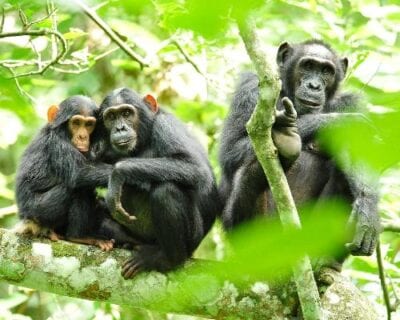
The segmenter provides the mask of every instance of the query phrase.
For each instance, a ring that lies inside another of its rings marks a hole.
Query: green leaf
[[[81,37],[86,36],[89,34],[80,29],[76,28],[70,28],[70,31],[66,33],[63,34],[64,38],[67,40],[71,40],[76,39]]]

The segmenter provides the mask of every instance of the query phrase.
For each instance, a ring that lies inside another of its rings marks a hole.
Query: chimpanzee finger
[[[370,245],[367,252],[367,255],[372,255],[374,252],[376,248],[377,242],[377,238],[378,236],[375,232],[372,236],[370,243]]]
[[[352,242],[345,245],[348,250],[353,254],[357,254],[361,247],[363,239],[364,239],[365,231],[357,231],[354,238]]]
[[[364,238],[362,244],[361,249],[358,254],[361,255],[365,256],[369,255],[370,250],[371,246],[373,246],[372,242],[373,238],[373,233],[371,232],[367,232],[364,234]]]
[[[375,237],[371,240],[370,245],[367,252],[367,256],[369,256],[373,254],[376,248],[376,241]]]
[[[296,118],[297,117],[297,113],[292,102],[288,97],[284,97],[283,99],[282,97],[282,103],[285,109],[285,114],[288,116]]]
[[[136,220],[137,219],[135,215],[131,215],[122,207],[122,203],[121,205],[120,203],[116,205],[116,210],[119,215],[127,218],[127,220],[132,221]]]

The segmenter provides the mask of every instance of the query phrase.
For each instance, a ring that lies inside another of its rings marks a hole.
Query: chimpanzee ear
[[[343,75],[345,75],[347,71],[348,67],[348,64],[349,62],[347,57],[343,58],[340,61],[343,71]]]
[[[282,67],[293,50],[292,46],[287,42],[285,42],[281,44],[278,49],[276,60],[279,67]]]
[[[59,107],[56,105],[51,105],[48,110],[47,113],[48,122],[51,123],[55,120],[56,117],[59,110]]]
[[[152,111],[155,113],[157,113],[159,109],[159,107],[157,101],[152,95],[148,94],[143,98],[143,99],[145,103],[147,103]]]

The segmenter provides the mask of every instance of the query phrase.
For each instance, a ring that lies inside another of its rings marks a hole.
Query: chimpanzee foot
[[[126,279],[132,278],[142,271],[149,271],[153,270],[161,272],[166,272],[171,270],[175,268],[180,264],[176,263],[172,263],[167,257],[160,247],[156,245],[138,245],[135,251],[133,256],[124,262],[122,266],[122,270],[121,275]]]
[[[142,263],[141,259],[138,259],[138,257],[132,257],[124,262],[122,267],[122,271],[121,273],[125,280],[126,279],[131,279],[141,271],[143,270],[142,267]]]
[[[48,233],[47,237],[52,241],[58,241],[63,239],[63,237],[62,236],[57,234],[55,231],[51,230],[49,230]]]

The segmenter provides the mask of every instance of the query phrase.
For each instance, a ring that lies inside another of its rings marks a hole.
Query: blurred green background
[[[149,64],[144,68],[121,50],[80,8],[75,1],[0,1],[0,116],[0,226],[10,227],[17,221],[14,194],[14,179],[19,157],[32,137],[45,122],[47,108],[73,94],[83,94],[93,97],[99,104],[108,91],[121,86],[130,87],[143,94],[151,93],[158,97],[160,104],[185,122],[208,150],[215,174],[219,176],[217,160],[217,142],[238,73],[252,67],[233,21],[234,16],[246,16],[250,9],[256,9],[254,16],[264,48],[273,58],[277,47],[282,41],[299,42],[311,38],[323,39],[342,55],[349,57],[351,66],[344,87],[364,95],[370,111],[376,115],[383,142],[377,147],[357,130],[349,130],[335,138],[349,140],[356,153],[362,154],[376,172],[382,173],[380,212],[384,221],[400,224],[400,170],[398,165],[400,151],[399,109],[400,105],[400,7],[397,0],[257,1],[220,1],[216,0],[86,1],[126,44]],[[0,319],[195,319],[187,316],[165,315],[103,303],[86,301],[0,284]],[[353,258],[347,260],[344,270],[376,306],[381,315],[385,313],[377,269],[376,257]],[[391,301],[397,306],[400,302],[400,240],[396,232],[384,232],[381,236],[383,254]],[[222,259],[227,252],[225,236],[218,222],[194,256],[210,259]],[[43,29],[57,30],[66,39],[68,47],[62,59],[48,68],[43,74],[38,74],[63,48],[51,36],[33,37],[1,37],[6,32]],[[392,317],[400,319],[400,312],[395,312]],[[30,76],[14,77],[29,72]]]

